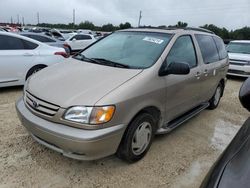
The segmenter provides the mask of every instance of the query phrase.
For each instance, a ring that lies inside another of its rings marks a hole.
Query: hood
[[[64,108],[76,105],[82,105],[91,106],[93,105],[104,96],[130,79],[142,72],[142,70],[134,69],[126,69],[107,66],[90,63],[77,60],[71,58],[62,63],[56,64],[38,72],[30,78],[26,88],[30,93],[39,98],[46,101],[60,106]]]
[[[232,60],[237,60],[246,61],[250,61],[250,54],[235,53],[229,53],[229,59]]]

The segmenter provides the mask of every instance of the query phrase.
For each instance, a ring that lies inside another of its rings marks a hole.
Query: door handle
[[[204,71],[204,75],[207,76],[208,76],[208,70],[206,68]]]
[[[195,76],[197,79],[200,79],[201,75],[200,71],[199,73],[198,71]]]
[[[33,54],[31,53],[24,53],[23,56],[33,56]]]

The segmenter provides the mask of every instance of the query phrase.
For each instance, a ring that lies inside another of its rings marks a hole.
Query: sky
[[[214,24],[220,27],[225,27],[228,29],[235,29],[250,25],[250,0],[107,0],[103,1],[99,0],[0,0],[0,22],[10,22],[12,16],[14,22],[17,22],[18,14],[20,22],[21,22],[23,16],[25,23],[37,24],[37,13],[39,11],[40,23],[70,23],[73,19],[73,9],[75,9],[76,15],[76,23],[87,20],[92,22],[96,25],[100,25],[111,23],[118,26],[120,23],[129,22],[134,26],[138,26],[139,12],[142,11],[141,25],[149,25],[153,26],[166,25],[173,25],[180,21],[187,22],[190,26],[197,27],[206,24]]]

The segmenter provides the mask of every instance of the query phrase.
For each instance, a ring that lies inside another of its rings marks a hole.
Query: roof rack
[[[144,26],[140,27],[137,28],[153,29],[157,29],[170,30],[178,30],[178,29],[194,31],[206,32],[207,33],[213,34],[215,33],[211,31],[203,28],[187,27],[167,27],[163,28],[155,27],[149,27]]]
[[[185,30],[190,30],[197,31],[204,32],[212,34],[213,34],[215,33],[211,31],[203,28],[197,28],[191,27],[187,27],[185,28],[181,28]]]

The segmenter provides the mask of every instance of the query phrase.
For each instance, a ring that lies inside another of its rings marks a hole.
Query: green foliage
[[[36,26],[50,28],[71,29],[87,29],[97,31],[105,31],[110,32],[121,29],[125,29],[130,28],[132,27],[130,23],[129,22],[123,23],[122,23],[118,26],[114,26],[113,24],[109,23],[101,26],[97,26],[92,23],[93,22],[87,21],[83,21],[85,22],[82,22],[78,25],[74,25],[73,23],[65,24],[55,24],[41,23]],[[250,27],[246,27],[232,31],[228,31],[225,27],[221,28],[216,26],[212,24],[207,24],[203,26],[200,27],[206,29],[213,31],[216,35],[217,35],[224,39],[241,40],[250,40]],[[158,27],[163,29],[169,27],[179,28],[183,28],[188,27],[188,23],[179,21],[176,25],[172,25],[166,26],[167,25],[162,25]],[[143,26],[146,27],[152,27],[150,26]]]

